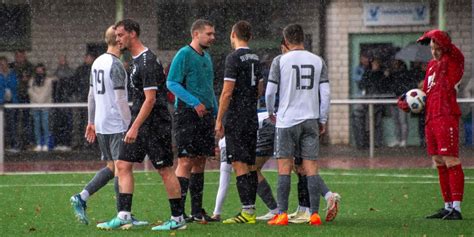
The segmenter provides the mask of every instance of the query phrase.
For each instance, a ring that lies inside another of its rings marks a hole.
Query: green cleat
[[[249,214],[242,211],[234,217],[227,219],[222,222],[224,224],[244,224],[242,223],[249,224],[255,224],[256,222],[256,215],[254,214]]]
[[[167,221],[161,225],[156,226],[151,229],[154,231],[161,231],[178,230],[182,230],[186,229],[186,222],[184,221],[178,222],[172,219],[168,221]]]
[[[86,202],[82,200],[79,194],[76,194],[70,198],[70,202],[74,210],[75,216],[78,221],[83,224],[88,225],[88,219],[86,215],[86,211],[87,207]]]
[[[132,225],[132,220],[124,220],[120,219],[118,216],[107,222],[102,222],[104,223],[97,224],[97,228],[103,230],[109,230],[118,229],[127,230],[131,228],[132,228],[133,224]]]
[[[149,222],[147,221],[142,220],[138,220],[133,214],[131,214],[131,218],[133,226],[145,226],[149,225]]]

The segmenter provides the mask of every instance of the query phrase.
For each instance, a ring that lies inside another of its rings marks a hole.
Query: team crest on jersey
[[[133,79],[136,74],[137,66],[134,64],[132,64],[131,67],[130,82],[130,86],[133,88],[135,88],[134,84]]]
[[[428,78],[427,87],[427,91],[431,91],[430,90],[436,83],[435,81],[436,73],[433,73],[433,75],[430,75]]]

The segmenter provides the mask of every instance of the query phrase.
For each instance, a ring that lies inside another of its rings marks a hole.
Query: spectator
[[[410,76],[416,83],[416,88],[422,89],[426,70],[427,64],[428,63],[422,62],[412,62],[412,66],[410,71],[409,72]],[[426,146],[425,137],[425,129],[424,131],[425,123],[425,114],[424,110],[419,114],[417,114],[418,118],[418,133],[421,147],[425,147]]]
[[[18,87],[18,83],[15,71],[10,69],[8,65],[8,61],[6,57],[0,55],[0,104],[9,103],[18,103],[17,92]],[[5,111],[5,119],[6,117],[5,130],[6,134],[5,135],[6,140],[7,150],[11,152],[18,152],[18,148],[16,130],[16,122],[18,110],[16,109],[10,109]]]
[[[56,144],[55,150],[64,151],[69,151],[71,144],[72,114],[70,109],[65,108],[52,109],[52,130],[55,146]],[[70,94],[71,88],[73,88],[71,84],[73,79],[74,72],[69,66],[65,55],[60,55],[58,59],[58,66],[54,74],[58,80],[53,83],[53,103],[66,103],[71,102],[71,98]]]
[[[366,133],[365,120],[366,120],[367,106],[363,104],[355,104],[352,108],[352,125],[354,138],[356,147],[360,149],[368,147],[368,134]],[[360,58],[359,65],[353,68],[351,76],[352,84],[353,88],[353,94],[357,97],[361,97],[362,93],[359,87],[359,84],[362,79],[363,74],[370,69],[370,62],[368,54],[364,52],[365,53],[361,53]]]
[[[17,92],[18,98],[18,103],[29,103],[28,88],[28,83],[31,76],[33,72],[33,64],[27,60],[26,50],[17,50],[15,53],[14,61],[9,64],[10,68],[14,70],[17,76],[18,82]],[[19,149],[24,149],[32,142],[31,138],[33,137],[32,132],[32,123],[29,109],[19,109],[17,113],[17,132],[16,130],[18,136],[17,140]]]
[[[57,79],[52,77],[47,77],[46,73],[46,69],[44,65],[40,63],[34,68],[35,72],[32,79],[29,81],[29,85],[28,92],[30,100],[32,104],[52,103],[52,94],[53,88],[52,83]],[[34,120],[34,130],[36,146],[33,151],[48,151],[49,137],[49,121],[48,123],[49,112],[47,108],[34,108],[32,112]]]
[[[82,103],[87,102],[87,98],[89,89],[89,83],[92,63],[93,63],[97,55],[91,52],[89,52],[85,55],[83,64],[78,67],[75,71],[72,81],[70,94],[72,98],[71,102]],[[83,132],[87,124],[87,110],[84,108],[76,108],[72,110],[72,124],[73,122],[72,131],[72,139],[71,144],[74,149],[80,149],[84,147],[85,141]]]

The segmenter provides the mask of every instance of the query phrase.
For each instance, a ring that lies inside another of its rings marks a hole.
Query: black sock
[[[131,210],[133,194],[129,193],[119,193],[118,202],[119,207],[119,211],[124,211],[131,212]]]
[[[204,190],[204,173],[192,173],[190,177],[189,184],[190,193],[191,197],[191,213],[193,216],[196,215],[200,215],[202,212],[203,188]]]
[[[171,211],[171,215],[174,217],[178,217],[182,215],[184,210],[183,206],[181,204],[181,198],[177,198],[173,199],[169,199],[170,207]]]
[[[251,187],[250,176],[248,173],[236,177],[237,183],[236,183],[240,199],[242,206],[249,206],[254,205],[254,203],[252,203]]]
[[[177,177],[180,184],[181,190],[181,205],[183,209],[183,214],[185,210],[185,208],[186,198],[188,190],[189,184],[189,179],[184,177]]]
[[[252,204],[255,205],[256,201],[258,185],[258,178],[257,171],[250,171],[249,174],[249,180],[251,189],[250,192],[251,196]]]
[[[118,182],[119,177],[117,176],[115,176],[114,179],[114,186],[115,196],[117,201],[116,202],[116,206],[117,212],[119,211],[120,207],[118,200],[119,200],[119,180]]]
[[[299,206],[304,207],[310,207],[310,202],[308,188],[306,175],[304,175],[298,174],[298,185],[297,183],[298,191],[298,196]]]

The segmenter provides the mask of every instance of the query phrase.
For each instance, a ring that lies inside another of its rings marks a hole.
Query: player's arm
[[[270,71],[267,85],[265,95],[265,100],[267,108],[268,113],[272,121],[275,122],[276,119],[274,114],[275,108],[275,102],[276,94],[278,90],[278,85],[280,81],[280,56],[274,59],[270,68]]]
[[[117,106],[118,111],[122,119],[127,126],[129,126],[131,121],[131,115],[130,108],[128,104],[128,98],[126,90],[127,84],[127,74],[120,61],[116,60],[112,65],[110,73],[110,77],[112,80],[114,90],[115,98],[115,102]]]
[[[85,135],[86,140],[90,143],[94,142],[96,137],[95,130],[94,119],[95,121],[95,106],[94,89],[92,80],[93,78],[91,75],[90,80],[90,84],[88,96],[88,123],[86,128]]]
[[[142,125],[151,112],[154,106],[154,104],[156,100],[156,88],[152,89],[147,89],[145,88],[144,92],[145,96],[145,100],[142,105],[139,112],[132,125],[127,132],[125,137],[124,140],[126,143],[134,143],[138,135],[138,131],[139,129]]]
[[[319,88],[320,104],[320,116],[319,120],[320,126],[320,135],[324,134],[326,130],[326,123],[327,123],[330,106],[330,88],[328,74],[327,67],[324,61],[323,60],[323,65],[321,73]]]
[[[217,115],[216,123],[215,128],[216,137],[220,139],[224,136],[224,129],[222,123],[223,118],[225,113],[227,112],[233,92],[235,84],[235,80],[226,78],[224,81],[223,89],[219,100],[219,107]]]
[[[176,97],[195,109],[199,116],[202,117],[205,113],[206,110],[205,107],[199,100],[183,87],[184,80],[186,76],[186,62],[184,53],[178,51],[178,53],[173,60],[171,64],[166,84],[167,87]]]

